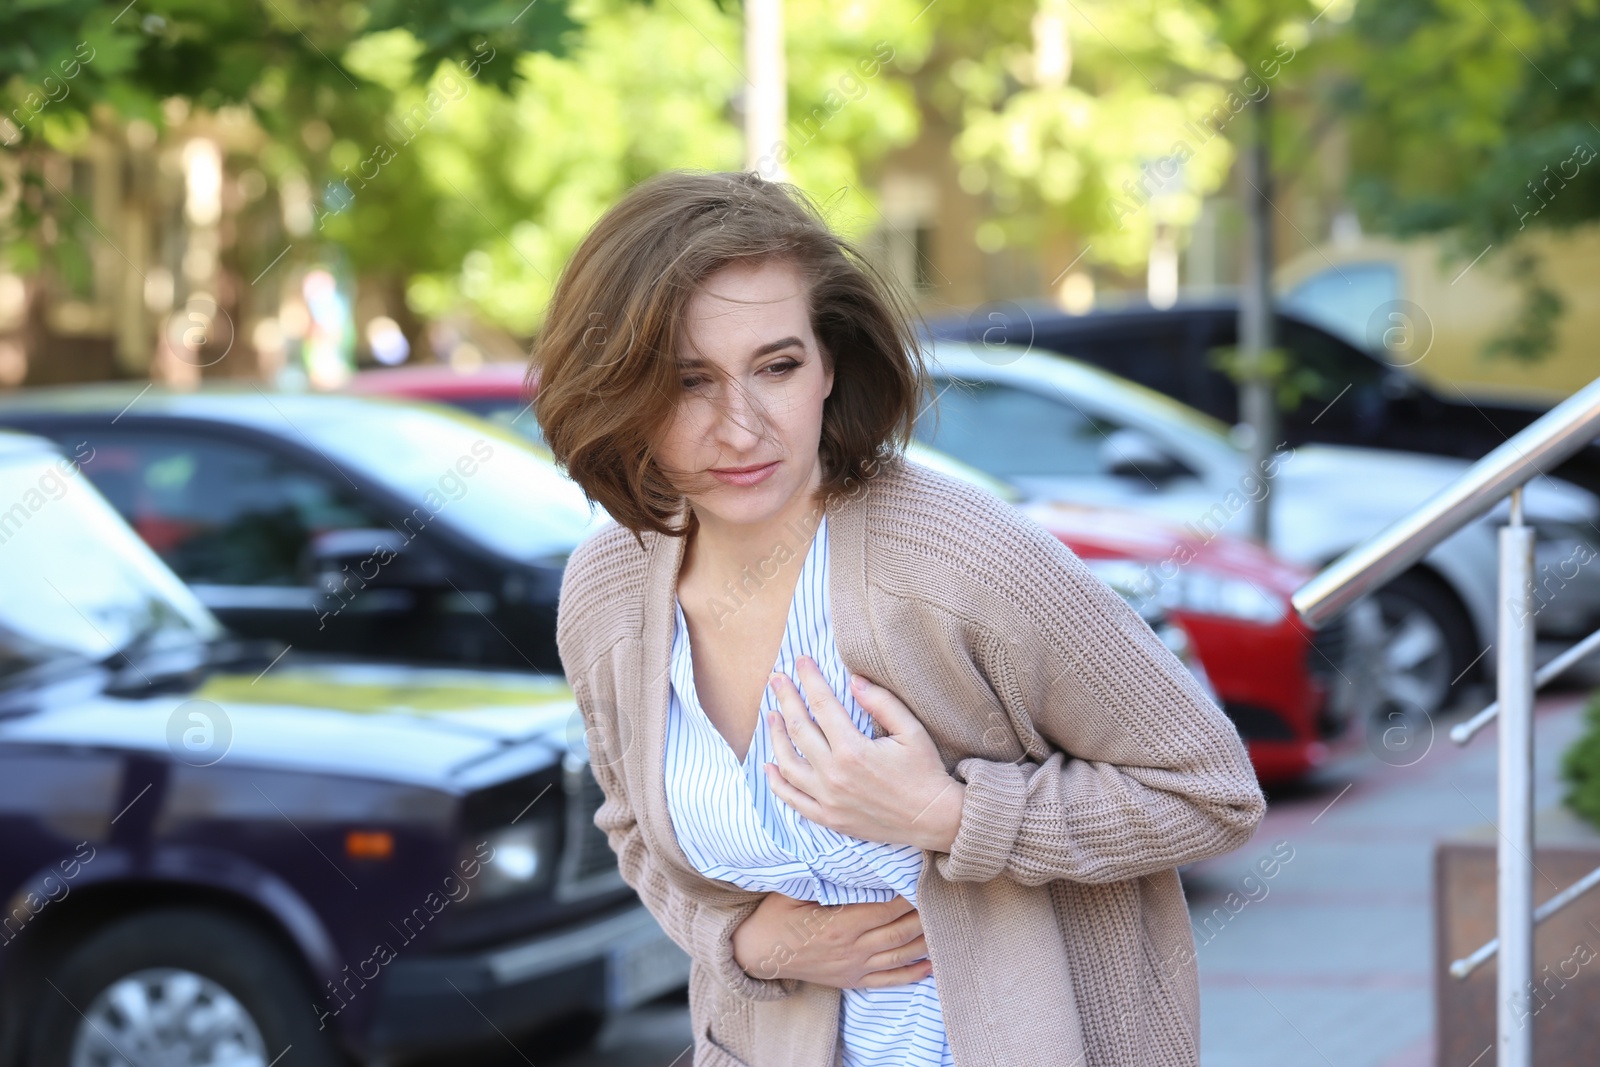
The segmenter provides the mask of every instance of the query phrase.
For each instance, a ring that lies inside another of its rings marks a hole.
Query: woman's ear
[[[819,343],[819,351],[822,357],[825,373],[825,379],[826,385],[824,393],[824,399],[831,395],[834,382],[834,368],[831,353]]]

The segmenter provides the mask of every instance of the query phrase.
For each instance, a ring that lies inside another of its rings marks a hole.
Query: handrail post
[[[1533,597],[1534,529],[1523,524],[1522,490],[1519,486],[1511,495],[1511,523],[1499,530],[1498,696],[1499,706],[1498,768],[1497,927],[1499,946],[1497,965],[1497,1067],[1533,1067],[1532,1014],[1530,1007],[1533,973],[1533,738],[1534,648]]]

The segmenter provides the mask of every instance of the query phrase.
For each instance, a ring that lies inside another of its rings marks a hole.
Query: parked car
[[[531,410],[532,393],[525,384],[527,365],[523,363],[492,362],[479,364],[469,370],[459,370],[446,364],[421,364],[363,370],[351,376],[344,385],[345,391],[357,394],[402,397],[452,405],[516,431],[537,444],[544,445],[541,429]]]
[[[1053,502],[1025,503],[1027,494],[1012,483],[916,441],[907,457],[974,483],[1019,506],[1081,556],[1098,575],[1144,613],[1148,622],[1184,653],[1238,727],[1262,781],[1277,782],[1299,777],[1327,760],[1337,739],[1357,713],[1382,714],[1371,647],[1376,619],[1364,608],[1318,634],[1307,628],[1293,611],[1288,596],[1312,574],[1238,537],[1199,538],[1175,524],[1137,511]],[[365,371],[353,377],[348,388],[361,393],[400,396],[458,404],[541,442],[521,364],[487,364],[466,373],[430,366]],[[1185,560],[1170,576],[1159,573],[1175,556]]]
[[[918,422],[918,439],[1016,485],[1035,498],[1128,507],[1169,518],[1206,543],[1222,532],[1245,533],[1252,498],[1269,500],[1272,551],[1290,562],[1317,569],[1411,509],[1455,478],[1469,465],[1461,459],[1327,445],[1285,447],[1268,464],[1273,480],[1265,483],[1223,424],[1176,401],[1076,360],[1035,351],[997,362],[989,349],[945,341],[934,346],[937,407]],[[1383,619],[1385,701],[1411,713],[1432,714],[1447,706],[1456,683],[1490,667],[1482,653],[1495,640],[1496,542],[1492,523],[1504,522],[1505,505],[1461,531],[1374,594]],[[1600,501],[1583,489],[1545,477],[1526,486],[1526,516],[1537,532],[1538,631],[1550,637],[1588,633],[1600,617],[1600,567],[1585,565],[1600,555]]]
[[[1292,353],[1304,390],[1298,402],[1280,417],[1287,444],[1327,443],[1478,459],[1548,410],[1537,403],[1466,395],[1455,388],[1432,386],[1411,369],[1426,336],[1408,337],[1402,331],[1426,328],[1410,322],[1403,306],[1374,325],[1373,347],[1362,348],[1287,309],[1275,316],[1278,343]],[[1166,310],[1137,306],[1072,315],[1050,304],[995,304],[964,316],[946,316],[929,324],[935,338],[983,344],[996,363],[1031,348],[1065,355],[1134,381],[1231,425],[1239,421],[1237,385],[1212,358],[1216,349],[1237,345],[1238,305],[1232,299],[1188,300]],[[1600,493],[1600,445],[1598,441],[1547,473]],[[1384,335],[1406,338],[1398,352],[1383,346]]]
[[[1020,489],[917,441],[906,452],[909,458],[980,486],[1021,509],[1075,552],[1096,575],[1125,598],[1158,633],[1183,635],[1165,637],[1240,731],[1260,781],[1273,784],[1296,780],[1328,761],[1356,718],[1380,713],[1376,607],[1370,599],[1358,604],[1321,632],[1312,631],[1293,610],[1290,597],[1314,572],[1279,560],[1255,543],[1227,535],[1203,541],[1177,525],[1151,515],[1116,507],[1029,500]]]
[[[0,397],[0,426],[49,436],[68,452],[91,450],[81,467],[114,506],[224,624],[244,636],[278,638],[300,649],[382,657],[410,663],[467,663],[560,673],[553,629],[561,575],[567,555],[604,516],[547,456],[520,436],[445,406],[338,394],[268,393],[255,388],[220,386],[185,392],[117,385],[28,389]]]
[[[580,718],[562,678],[521,672],[412,668],[297,652],[232,635],[101,497],[74,461],[40,438],[0,432],[0,841],[0,1062],[12,1067],[153,1063],[269,1066],[292,1045],[292,1064],[392,1061],[423,1051],[460,1056],[557,1019],[596,1019],[686,983],[688,962],[620,877],[614,853],[592,819],[602,797],[588,764]]]

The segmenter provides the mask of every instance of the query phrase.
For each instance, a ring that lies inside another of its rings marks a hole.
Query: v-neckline
[[[688,665],[689,693],[695,712],[726,753],[737,761],[741,771],[748,772],[749,760],[756,751],[763,725],[766,705],[770,690],[764,687],[754,727],[744,755],[740,757],[711,720],[701,704],[693,669],[692,640],[680,600],[675,591],[673,596],[677,627],[681,628]],[[797,577],[780,639],[779,648],[771,667],[771,672],[776,672],[791,634],[796,630],[796,622],[801,590],[818,556],[818,550],[826,529],[827,517],[825,512],[818,523]]]

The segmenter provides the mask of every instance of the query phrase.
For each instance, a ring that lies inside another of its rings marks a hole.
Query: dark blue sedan
[[[282,643],[236,638],[135,534],[86,478],[76,457],[38,438],[0,432],[0,943],[0,1063],[47,1067],[135,1064],[244,1065],[314,1064],[501,1045],[553,1019],[597,1018],[685,984],[689,958],[665,936],[620,876],[613,853],[592,819],[602,796],[587,762],[580,718],[561,677],[520,671],[419,668],[286,651]]]

